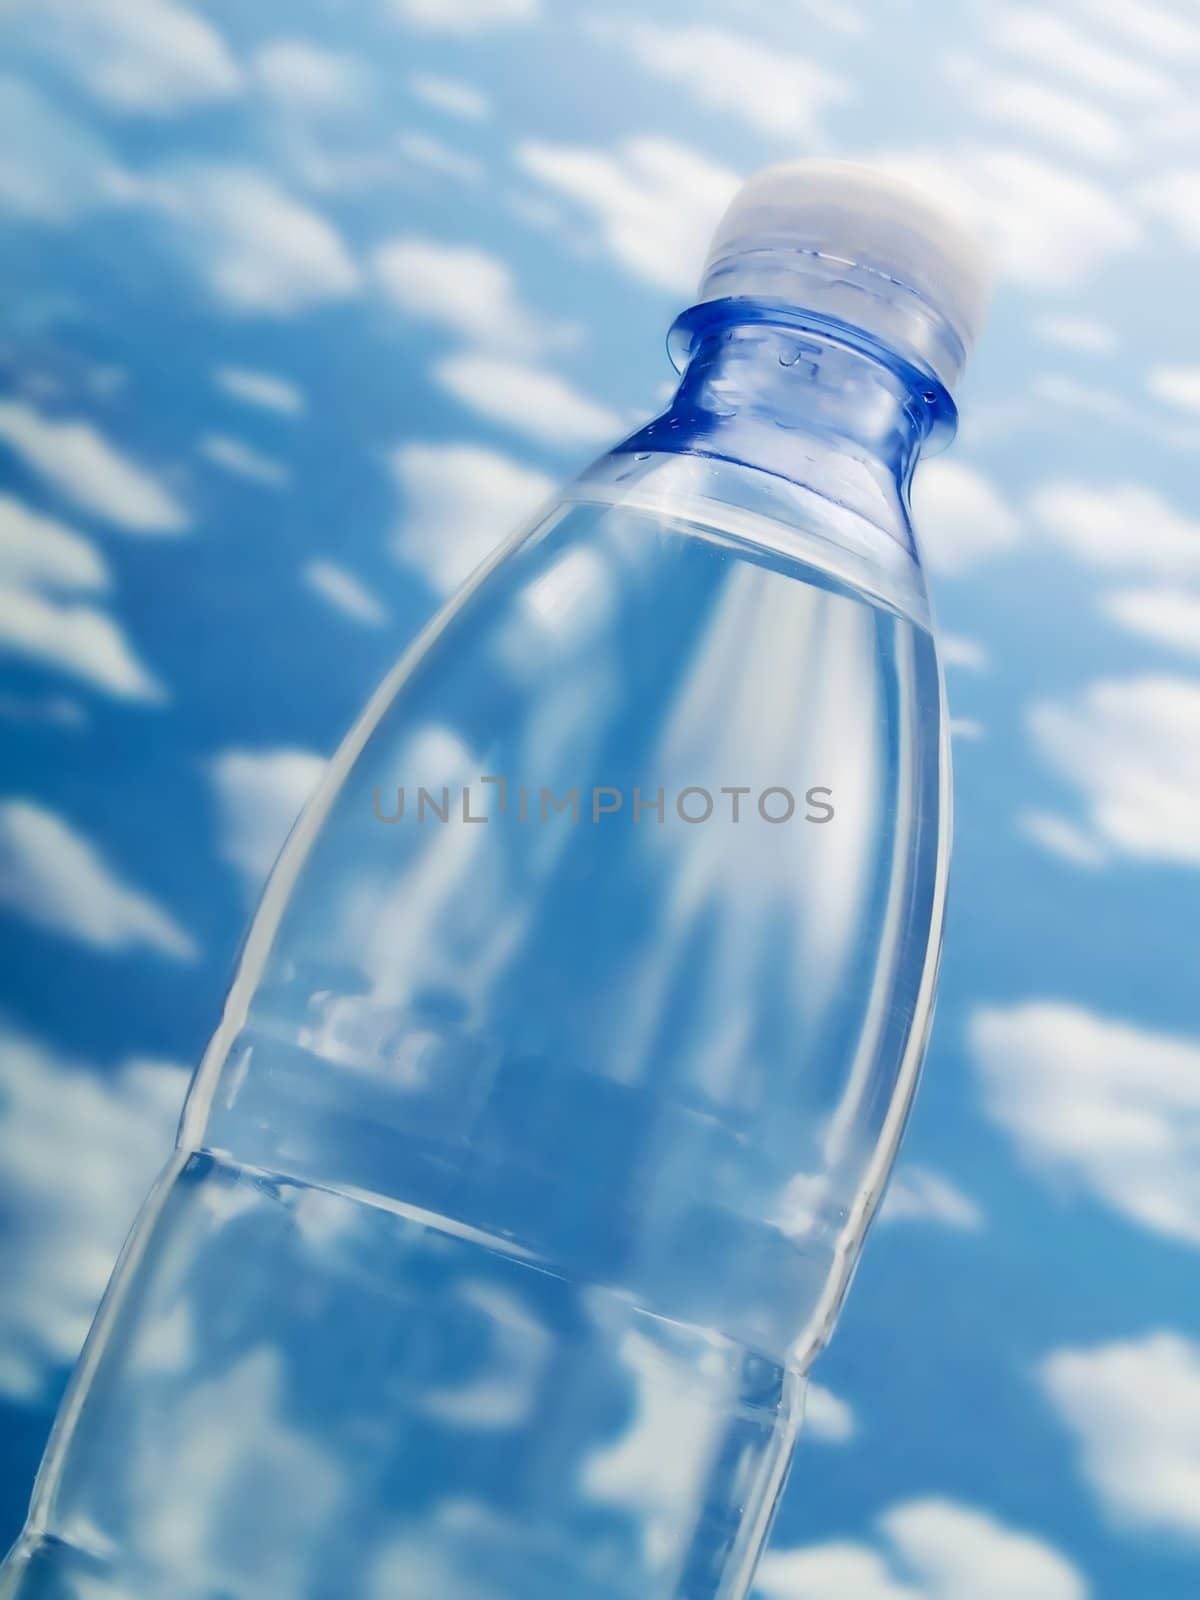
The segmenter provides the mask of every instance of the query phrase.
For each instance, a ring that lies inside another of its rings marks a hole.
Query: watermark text
[[[637,825],[662,825],[672,820],[692,827],[717,822],[737,825],[751,819],[778,826],[800,821],[821,826],[834,820],[836,812],[832,787],[817,784],[801,792],[783,784],[759,787],[735,784],[715,786],[690,785],[670,790],[662,786],[577,785],[557,788],[513,782],[504,776],[487,775],[465,785],[375,787],[373,794],[374,818],[387,826],[401,823],[485,825],[503,816],[522,825],[601,825],[621,821]]]

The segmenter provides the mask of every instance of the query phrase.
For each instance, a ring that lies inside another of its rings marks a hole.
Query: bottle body
[[[275,1600],[410,1600],[744,1600],[795,1441],[806,1369],[828,1335],[899,1137],[930,1018],[949,848],[943,698],[918,561],[900,528],[695,441],[740,417],[724,368],[665,419],[602,462],[456,601],[377,695],[286,849],[251,935],[225,1018],[189,1098],[178,1149],[133,1234],[58,1422],[29,1525],[0,1589],[19,1600]]]

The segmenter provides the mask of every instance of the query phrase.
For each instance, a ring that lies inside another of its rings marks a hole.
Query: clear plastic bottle
[[[953,227],[915,193],[850,167],[799,165],[753,179],[722,223],[697,303],[672,331],[682,382],[668,410],[593,466],[465,587],[379,689],[290,838],[252,928],[221,1026],[192,1086],[176,1150],[135,1225],[62,1408],[23,1535],[0,1576],[6,1600],[742,1600],[767,1533],[800,1422],[805,1373],[830,1331],[902,1131],[931,1014],[948,856],[948,770],[942,688],[907,497],[920,448],[953,428],[952,385],[980,315],[980,274]]]

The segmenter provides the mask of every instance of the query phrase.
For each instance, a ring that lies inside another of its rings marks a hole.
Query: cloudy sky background
[[[994,314],[965,386],[959,443],[924,470],[917,490],[955,712],[957,840],[943,989],[924,1089],[892,1193],[829,1355],[760,1589],[764,1600],[1183,1600],[1200,1581],[1200,1037],[1196,1014],[1200,848],[1200,380],[1200,18],[1155,0],[861,0],[655,0],[622,10],[551,0],[207,0],[9,0],[0,70],[0,212],[6,268],[0,327],[0,984],[0,1536],[15,1533],[56,1400],[131,1213],[167,1146],[186,1075],[213,1027],[244,922],[283,832],[339,735],[405,642],[488,548],[559,480],[662,401],[665,326],[687,300],[711,225],[741,175],[774,158],[815,153],[870,157],[936,186],[989,232],[1000,273]]]

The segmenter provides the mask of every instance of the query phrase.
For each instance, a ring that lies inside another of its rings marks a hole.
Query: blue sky
[[[793,154],[874,159],[936,187],[990,235],[999,273],[994,312],[961,394],[964,422],[953,452],[923,468],[917,494],[955,713],[956,850],[942,995],[923,1089],[892,1194],[828,1357],[761,1585],[764,1600],[1083,1600],[1192,1597],[1200,1579],[1200,1038],[1196,1015],[1200,846],[1200,330],[1193,309],[1200,240],[1200,19],[1155,0],[648,3],[617,10],[544,0],[299,0],[245,7],[226,0],[21,0],[9,7],[0,82],[0,212],[6,267],[0,362],[0,726],[5,754],[0,820],[0,1272],[0,1519],[15,1533],[54,1406],[126,1225],[169,1140],[185,1077],[214,1023],[246,917],[281,836],[342,730],[408,639],[487,548],[560,480],[662,400],[665,327],[687,300],[712,225],[741,174]]]

